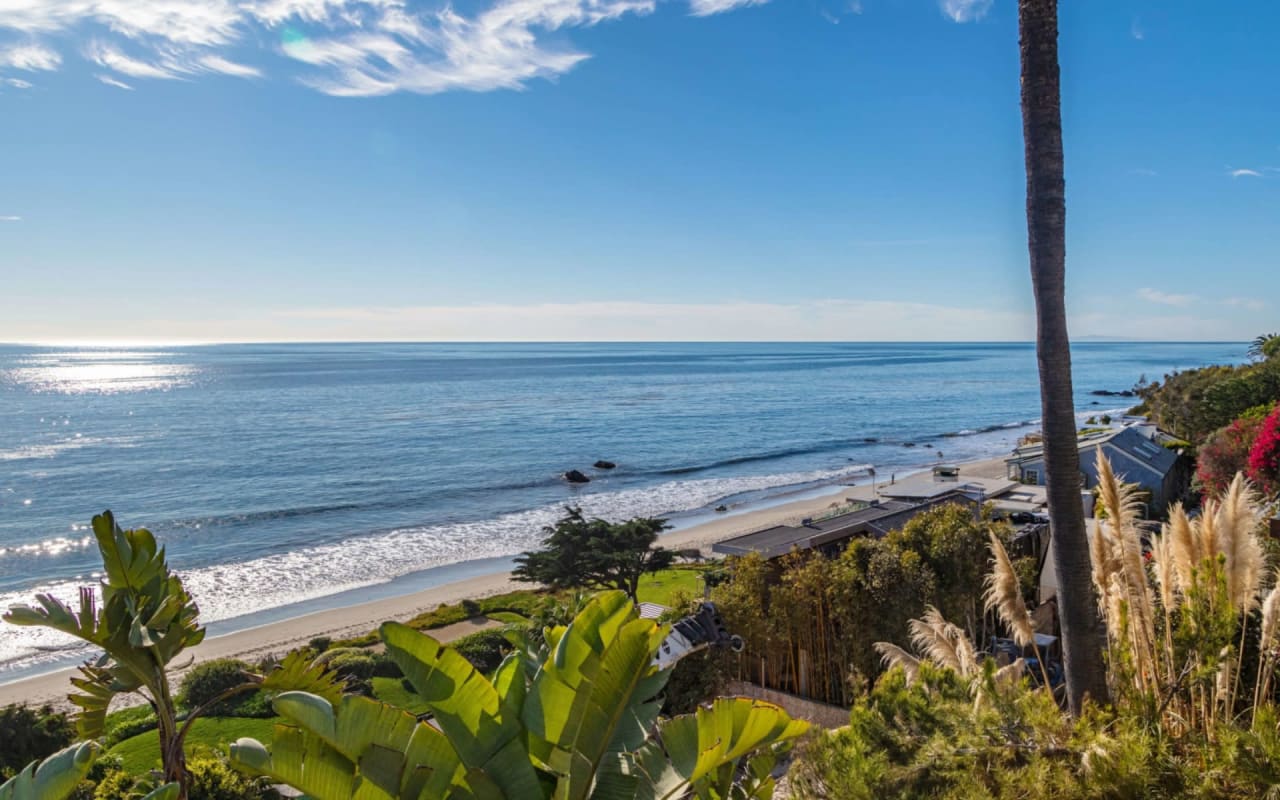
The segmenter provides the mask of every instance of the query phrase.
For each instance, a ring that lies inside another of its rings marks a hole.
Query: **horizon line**
[[[149,348],[160,347],[208,347],[246,345],[485,345],[556,344],[573,345],[596,344],[897,344],[1009,344],[1036,345],[1035,339],[975,339],[971,340],[883,339],[840,340],[812,339],[797,340],[753,339],[654,339],[650,340],[628,339],[567,340],[561,339],[522,339],[518,340],[496,339],[371,339],[197,340],[97,340],[68,339],[54,340],[0,341],[0,347],[67,347],[90,348],[133,347]],[[1249,340],[1223,339],[1143,339],[1085,335],[1071,340],[1071,344],[1248,344]]]

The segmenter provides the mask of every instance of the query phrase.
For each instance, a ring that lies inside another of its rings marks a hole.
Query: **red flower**
[[[1268,495],[1280,492],[1280,405],[1264,420],[1249,454],[1247,475]]]

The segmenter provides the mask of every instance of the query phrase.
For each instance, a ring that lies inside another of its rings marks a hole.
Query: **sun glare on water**
[[[189,384],[196,371],[192,366],[159,361],[169,353],[155,352],[98,350],[71,351],[43,353],[24,359],[21,364],[0,374],[0,382],[14,384],[29,391],[67,394],[108,393],[172,389]]]

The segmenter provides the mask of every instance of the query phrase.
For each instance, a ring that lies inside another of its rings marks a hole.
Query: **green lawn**
[[[637,593],[639,602],[651,602],[666,606],[670,605],[672,596],[681,591],[699,598],[703,591],[701,576],[708,568],[701,566],[681,566],[642,576]]]
[[[211,717],[198,719],[194,724],[186,740],[186,751],[190,754],[200,749],[225,749],[226,745],[243,737],[252,737],[267,744],[272,740],[273,727],[281,718],[249,718]],[[159,740],[157,731],[153,730],[125,740],[108,750],[108,756],[120,756],[125,770],[132,774],[140,774],[159,765]]]
[[[497,611],[486,615],[488,618],[508,624],[519,624],[523,625],[529,621],[527,617],[518,613],[509,611]]]

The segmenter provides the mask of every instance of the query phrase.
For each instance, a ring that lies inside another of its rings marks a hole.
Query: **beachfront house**
[[[1079,440],[1080,464],[1084,489],[1090,490],[1098,485],[1097,455],[1100,451],[1109,459],[1117,475],[1126,482],[1136,484],[1149,495],[1148,512],[1160,514],[1174,501],[1180,498],[1189,483],[1190,467],[1179,453],[1164,446],[1159,432],[1149,426],[1135,426],[1086,433]],[[1018,446],[1006,461],[1009,480],[1040,487],[1045,484],[1043,443],[1033,442]]]
[[[727,539],[713,545],[713,553],[729,556],[741,556],[756,552],[766,559],[775,559],[797,550],[815,550],[832,557],[839,554],[852,538],[870,536],[878,538],[902,526],[919,513],[949,503],[963,503],[978,507],[973,499],[957,491],[951,490],[938,496],[922,500],[875,499],[868,502],[859,502],[833,509],[831,513],[802,521],[800,525],[781,525]]]
[[[1044,515],[1047,501],[1044,487],[1027,485],[1015,480],[996,476],[962,475],[959,467],[954,465],[937,465],[928,472],[922,472],[885,484],[876,485],[874,490],[877,498],[912,503],[923,503],[952,494],[960,494],[978,504],[991,505],[998,519],[1011,517],[1020,522],[1030,522]]]

